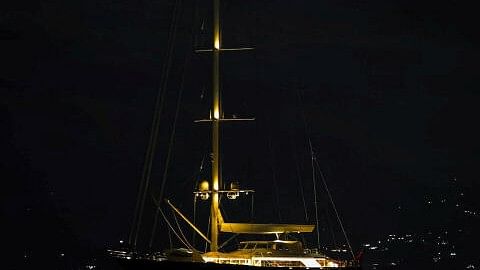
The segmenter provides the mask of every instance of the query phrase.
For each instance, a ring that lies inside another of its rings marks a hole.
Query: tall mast
[[[212,87],[213,95],[212,109],[213,113],[212,126],[212,194],[210,220],[211,230],[211,238],[210,251],[214,252],[218,251],[219,209],[219,188],[221,181],[220,147],[220,135],[219,131],[220,119],[222,115],[220,95],[219,65],[220,47],[220,16],[219,12],[220,6],[220,0],[213,0],[213,50],[212,48],[213,59],[212,68],[213,66]]]

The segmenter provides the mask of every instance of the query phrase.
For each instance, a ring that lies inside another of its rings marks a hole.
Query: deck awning
[[[286,224],[261,224],[239,223],[221,223],[220,228],[220,232],[238,233],[243,234],[271,234],[294,233],[309,233],[313,231],[315,226],[313,225]]]

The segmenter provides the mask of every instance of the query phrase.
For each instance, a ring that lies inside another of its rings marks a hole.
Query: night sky
[[[480,55],[475,8],[452,0],[430,3],[415,1],[254,1],[224,0],[222,6],[223,48],[255,47],[255,51],[227,52],[222,55],[222,86],[225,117],[256,117],[255,123],[227,124],[223,130],[224,181],[238,180],[242,186],[256,188],[254,220],[258,222],[304,222],[304,212],[298,189],[300,176],[308,205],[308,222],[313,222],[311,169],[308,138],[312,141],[315,153],[354,246],[393,232],[417,232],[425,229],[428,212],[422,212],[423,199],[449,189],[453,184],[470,196],[469,207],[480,209],[480,204],[474,194],[480,190],[478,166],[480,161],[478,140],[479,86],[478,75]],[[1,70],[0,74],[1,164],[2,232],[14,260],[21,260],[25,255],[85,252],[106,248],[128,238],[157,93],[162,81],[167,54],[169,32],[175,1],[52,1],[28,4],[17,3],[3,4],[0,10]],[[192,216],[192,190],[196,181],[208,178],[209,124],[194,124],[194,120],[208,117],[210,102],[210,59],[208,53],[193,53],[193,49],[207,49],[210,43],[211,1],[181,1],[166,91],[166,99],[152,176],[152,195],[159,192],[177,96],[183,82],[183,94],[165,195]],[[145,230],[149,230],[153,206],[148,199]],[[248,217],[249,210],[234,204],[240,214]],[[198,171],[203,159],[206,168]]]

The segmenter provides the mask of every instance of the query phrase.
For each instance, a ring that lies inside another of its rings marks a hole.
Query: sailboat
[[[180,217],[200,236],[208,243],[208,251],[202,252],[195,249],[192,245],[185,243],[185,247],[172,249],[162,253],[154,253],[142,254],[133,250],[109,250],[110,254],[119,260],[126,269],[161,269],[165,267],[173,267],[181,269],[245,269],[254,268],[271,269],[280,267],[318,269],[360,269],[359,262],[355,258],[349,259],[336,259],[325,255],[317,249],[311,249],[304,247],[301,241],[288,237],[292,235],[312,233],[316,226],[312,224],[277,224],[235,223],[226,221],[221,212],[221,198],[236,199],[241,196],[256,192],[251,189],[242,189],[234,181],[226,190],[222,182],[220,126],[226,121],[254,120],[236,118],[228,119],[224,117],[222,105],[220,83],[220,57],[223,50],[221,42],[220,17],[220,0],[213,0],[213,40],[212,48],[208,50],[211,54],[213,63],[212,78],[212,101],[209,119],[198,121],[207,122],[211,125],[211,179],[200,183],[198,189],[193,192],[195,198],[210,202],[209,225],[209,234],[203,232],[192,222],[169,200],[165,200],[166,204]],[[223,234],[262,236],[261,240],[252,240],[240,242],[237,249],[229,251],[223,250],[224,244],[220,243],[220,237]],[[271,240],[264,240],[267,235],[273,236]]]

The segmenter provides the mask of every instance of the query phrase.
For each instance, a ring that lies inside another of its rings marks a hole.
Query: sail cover
[[[315,226],[313,225],[284,224],[261,224],[239,223],[220,223],[220,231],[225,232],[233,233],[256,234],[271,234],[294,233],[309,233],[313,231]]]

